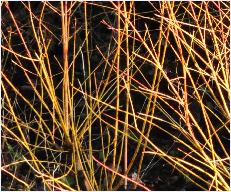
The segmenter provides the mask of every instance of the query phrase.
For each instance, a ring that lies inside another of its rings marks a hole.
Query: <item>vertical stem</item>
[[[87,3],[85,0],[84,5],[84,10],[85,28],[86,48],[87,60],[87,72],[85,78],[86,78],[85,80],[87,84],[86,85],[85,90],[88,95],[92,96],[91,85],[91,77],[90,58],[88,34],[88,26],[87,7]],[[90,178],[90,180],[93,184],[94,176],[94,170],[92,156],[92,140],[91,133],[92,117],[92,113],[91,111],[93,107],[92,104],[92,100],[90,96],[87,100],[89,103],[90,111],[87,107],[86,112],[86,113],[88,116],[88,125],[89,141],[88,139],[89,147],[89,154],[88,158],[89,162],[89,166],[91,171]]]
[[[129,97],[130,91],[130,66],[129,58],[130,60],[129,47],[129,43],[128,22],[131,10],[132,10],[132,1],[130,4],[130,9],[129,14],[128,14],[126,6],[126,3],[124,3],[125,22],[126,43],[126,71],[126,89],[126,105],[125,128],[125,132],[124,130],[125,135],[124,142],[125,140],[124,153],[124,176],[126,176],[127,176],[128,172],[127,173],[128,163],[128,130],[129,120],[128,116],[129,112],[129,105],[130,101]],[[124,188],[127,189],[127,178],[125,177]]]
[[[113,158],[113,162],[112,167],[114,171],[116,168],[115,164],[116,164],[117,146],[118,133],[119,117],[119,107],[120,101],[119,97],[120,91],[120,56],[120,47],[121,43],[120,36],[120,2],[118,2],[118,9],[117,26],[118,31],[117,40],[118,45],[117,48],[117,53],[116,57],[117,57],[116,77],[117,82],[116,87],[116,113],[115,130],[115,134],[113,142],[114,144]],[[110,189],[111,191],[113,182],[115,175],[113,172],[111,182],[110,181],[109,191]]]
[[[63,71],[64,75],[63,80],[63,104],[64,122],[64,126],[65,134],[67,138],[67,142],[68,140],[70,143],[69,129],[70,131],[69,112],[69,107],[68,103],[69,97],[69,84],[68,65],[68,41],[69,37],[68,22],[68,17],[67,1],[63,2],[61,2],[62,18],[62,30],[63,48],[63,57],[64,67]]]

